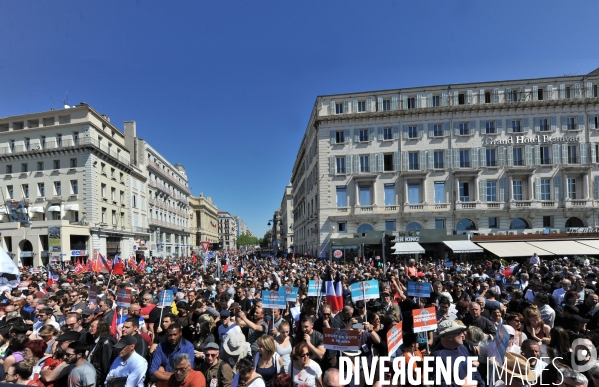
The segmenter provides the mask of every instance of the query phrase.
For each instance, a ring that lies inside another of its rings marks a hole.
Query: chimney
[[[137,165],[137,153],[135,147],[135,142],[137,137],[136,132],[136,121],[124,121],[125,142],[125,146],[129,151],[132,164]]]

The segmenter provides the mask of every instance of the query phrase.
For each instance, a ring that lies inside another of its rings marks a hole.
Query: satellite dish
[[[70,109],[70,106],[65,104],[64,107],[66,109]]]

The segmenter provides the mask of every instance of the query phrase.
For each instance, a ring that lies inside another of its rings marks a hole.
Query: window
[[[56,136],[57,144],[60,148],[62,145],[62,134],[58,134]]]
[[[546,165],[550,164],[550,160],[549,149],[551,149],[547,146],[541,146],[539,147],[540,151],[540,162],[542,165]]]
[[[543,227],[552,227],[552,221],[551,216],[543,216]]]
[[[486,151],[486,166],[489,167],[493,167],[497,166],[496,155],[496,149],[491,148],[487,148]]]
[[[336,173],[339,174],[345,174],[346,172],[345,161],[345,157],[343,156],[341,157],[336,157]]]
[[[459,151],[460,163],[460,168],[469,168],[470,166],[469,156],[470,154],[469,150],[461,150]]]
[[[22,163],[21,166],[21,173],[25,173],[28,172],[28,164],[26,163]]]
[[[491,92],[485,92],[484,97],[484,102],[485,104],[490,103],[491,103]]]
[[[440,106],[440,96],[437,95],[432,97],[432,105],[433,107],[437,107]]]
[[[114,180],[115,176],[115,169],[113,168],[111,168],[111,178],[113,178]]]
[[[74,144],[72,145],[78,145],[79,134],[78,132],[74,132],[73,135],[73,142]]]
[[[393,131],[391,127],[387,127],[383,129],[383,140],[393,140]]]
[[[55,195],[58,196],[62,195],[61,194],[61,183],[59,182],[54,182]]]
[[[60,160],[54,160],[53,163],[53,167],[56,171],[56,169],[60,169]]]
[[[116,201],[116,189],[113,187],[111,187],[111,199],[112,201]]]
[[[385,206],[391,206],[395,205],[395,185],[393,184],[385,184],[384,187],[384,202]]]
[[[360,129],[359,132],[359,141],[362,142],[368,142],[369,140],[369,136],[368,129]]]
[[[383,111],[387,111],[391,110],[391,101],[390,99],[386,99],[384,100],[383,101]]]
[[[445,151],[442,150],[438,151],[434,151],[433,156],[433,165],[434,169],[443,169],[444,167],[444,152]]]
[[[123,182],[124,184],[124,175],[121,171],[120,176],[120,182]]]
[[[120,191],[120,202],[123,203],[125,202],[125,195],[124,191]]]
[[[12,173],[12,165],[6,165],[6,173],[8,174]]]
[[[435,229],[444,229],[445,227],[445,218],[435,218]]]
[[[41,149],[45,149],[46,142],[46,138],[45,136],[41,136],[40,139],[40,145]]]
[[[338,222],[338,231],[339,233],[343,233],[347,232],[347,226],[346,222]]]
[[[409,152],[408,154],[409,160],[408,158],[409,164],[409,170],[419,170],[419,152]]]
[[[508,92],[509,94],[509,101],[516,102],[518,101],[518,94],[517,90],[512,90]]]
[[[574,178],[568,178],[567,181],[568,197],[571,199],[577,199],[576,186],[576,179]]]
[[[358,112],[365,112],[366,110],[366,101],[358,101]]]
[[[411,204],[419,204],[420,202],[420,184],[418,183],[409,183],[408,186],[408,203]]]
[[[511,122],[512,132],[514,133],[518,133],[522,132],[521,125],[521,121],[519,120],[512,120]]]
[[[359,194],[360,206],[368,206],[372,205],[371,198],[371,186],[369,185],[363,186],[365,185],[360,185],[359,188]]]
[[[486,121],[486,125],[485,132],[487,134],[495,134],[496,132],[496,128],[495,121]]]
[[[540,182],[540,200],[550,200],[551,198],[550,191],[551,187],[550,183],[550,179],[541,179]]]
[[[446,202],[445,193],[445,182],[434,182],[434,197],[435,203],[444,203]]]
[[[565,97],[566,99],[570,99],[571,97],[571,89],[569,86],[565,88]]]
[[[72,180],[70,181],[71,187],[71,191],[73,195],[77,195],[78,193],[78,181],[76,180]]]
[[[470,201],[469,188],[469,183],[467,182],[460,182],[459,185],[459,191],[460,201],[463,202],[468,202]]]
[[[49,126],[54,125],[54,117],[50,117],[48,118],[44,118],[43,121],[43,125],[45,126]]]
[[[13,199],[14,197],[13,198],[14,192],[14,190],[12,185],[8,185],[7,187],[7,191],[8,195],[7,195],[9,199]]]
[[[25,138],[24,142],[25,146],[25,150],[28,151],[30,150],[30,138]]]
[[[549,123],[547,118],[541,118],[539,121],[539,130],[542,131],[548,131],[550,130]]]
[[[469,125],[470,124],[466,122],[463,122],[459,123],[459,135],[463,136],[470,135]]]
[[[567,129],[568,130],[577,130],[577,124],[576,117],[567,117],[566,121]]]
[[[487,193],[486,198],[488,202],[497,202],[497,182],[495,181],[487,181]]]
[[[37,162],[37,171],[43,171],[44,167],[44,163],[41,161],[39,162]]]
[[[67,124],[71,122],[71,118],[70,115],[61,115],[63,116],[59,116],[59,123],[62,124]]]
[[[341,144],[345,143],[345,131],[336,131],[335,136],[336,134],[335,140],[336,138],[336,144]]]
[[[52,220],[60,220],[61,218],[61,212],[57,211],[53,212],[52,213]]]
[[[499,228],[499,224],[498,217],[489,217],[488,220],[488,227],[491,228]]]
[[[395,231],[396,229],[396,224],[395,220],[386,220],[385,223],[385,230],[388,231]]]
[[[443,137],[444,135],[443,125],[441,124],[434,124],[433,127],[433,136],[436,137]]]
[[[543,90],[542,88],[539,88],[537,92],[537,98],[538,100],[542,100],[544,99],[544,95]]]
[[[394,171],[393,156],[392,152],[388,154],[384,154],[383,159],[384,157],[384,171]]]
[[[418,138],[418,127],[416,126],[408,126],[408,138]]]
[[[9,147],[12,153],[13,151],[14,153],[15,140],[10,140],[9,143]]]
[[[337,207],[347,207],[347,200],[346,189],[345,185],[340,187],[336,187],[336,189]]]
[[[412,98],[407,98],[408,105],[408,109],[414,109],[416,108],[415,99],[414,97],[410,97]]]
[[[45,187],[44,183],[38,183],[38,193],[40,197],[45,197]]]
[[[367,155],[360,155],[360,172],[362,173],[366,173],[370,172],[369,167],[369,156]]]
[[[133,195],[132,198],[132,208],[137,208],[137,195]]]
[[[524,165],[523,154],[523,148],[513,148],[513,165],[517,166],[521,166]]]
[[[28,184],[23,184],[22,187],[24,198],[29,198],[29,188]]]
[[[343,103],[337,103],[335,104],[336,114],[342,114],[343,112]]]
[[[513,180],[513,199],[516,200],[520,201],[523,200],[522,189],[522,181],[520,180]]]
[[[461,105],[465,104],[465,94],[461,93],[458,96],[458,104]]]
[[[577,146],[575,145],[569,145],[568,148],[568,163],[570,164],[574,164],[578,163],[577,152]]]
[[[115,225],[117,224],[117,214],[115,210],[112,210],[112,224]]]
[[[70,168],[76,168],[77,166],[77,159],[75,158],[71,158],[70,161]]]
[[[101,215],[101,221],[102,223],[106,223],[106,212],[107,212],[106,208],[102,208]]]
[[[105,199],[107,198],[106,193],[106,184],[101,184],[101,196],[104,200]]]

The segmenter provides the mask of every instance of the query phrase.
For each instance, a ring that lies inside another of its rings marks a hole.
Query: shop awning
[[[54,205],[55,206],[50,206],[48,209],[49,212],[59,212],[61,211],[60,206]]]
[[[578,239],[577,242],[594,248],[599,249],[599,239]]]
[[[391,254],[424,254],[425,252],[424,248],[418,243],[416,242],[400,242],[402,243],[397,243],[391,248],[395,250],[395,252]]]
[[[43,213],[45,212],[43,207],[31,207],[29,210],[30,213]]]
[[[540,256],[552,256],[555,254],[536,247],[526,242],[511,241],[509,242],[500,242],[478,243],[478,245],[495,255],[499,257],[509,257],[532,256],[536,252]]]
[[[455,253],[482,253],[483,249],[469,240],[457,240],[453,241],[444,241],[443,243],[448,247]]]
[[[66,210],[64,211],[79,211],[79,205],[77,204],[68,204],[70,205],[65,205],[64,209]]]
[[[556,240],[552,241],[532,241],[528,243],[535,247],[543,249],[552,253],[556,255],[566,256],[575,255],[599,255],[599,249],[594,248],[584,244],[571,240]]]

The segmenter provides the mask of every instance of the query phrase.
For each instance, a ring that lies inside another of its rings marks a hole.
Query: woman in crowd
[[[568,334],[563,327],[555,327],[550,330],[550,340],[547,346],[547,355],[552,359],[562,357],[564,360],[568,354],[571,350],[570,340]]]
[[[257,373],[262,376],[266,387],[272,387],[272,378],[276,375],[281,372],[284,363],[280,355],[276,351],[276,345],[274,340],[271,336],[263,335],[257,339],[258,349],[258,353],[255,354],[254,359],[254,368]]]
[[[23,352],[25,345],[28,341],[28,337],[25,335],[18,335],[10,338],[9,348],[11,351],[11,355],[7,356],[4,361],[4,368],[5,370],[14,364],[19,362],[23,360],[24,356]]]
[[[564,307],[568,305],[576,306],[580,297],[579,293],[574,290],[570,290],[565,293],[564,297],[564,301],[561,306]]]
[[[505,316],[504,320],[506,324],[512,327],[515,331],[514,344],[520,346],[521,346],[522,342],[527,339],[526,335],[522,330],[524,317],[518,313],[510,313]]]
[[[20,361],[9,368],[9,372],[7,374],[12,374],[14,379],[13,383],[22,385],[26,385],[37,386],[43,387],[44,385],[39,379],[33,380],[32,379],[34,368],[36,365],[38,359],[34,358],[31,358]]]
[[[289,373],[291,377],[294,387],[322,387],[322,370],[318,363],[311,359],[311,352],[308,346],[305,342],[301,342],[294,347],[292,354],[292,360]]]
[[[490,320],[494,323],[496,330],[498,326],[503,323],[502,314],[500,309],[492,309],[491,308],[490,313],[492,319]]]
[[[1,365],[4,361],[5,355],[7,350],[8,350],[10,338],[9,332],[10,328],[8,325],[4,325],[6,326],[0,327],[0,363]]]
[[[238,360],[236,366],[237,372],[232,380],[231,387],[266,387],[263,379],[255,370],[251,361],[245,358]]]
[[[113,347],[116,342],[110,331],[110,327],[108,321],[101,317],[92,321],[89,327],[89,332],[93,339],[87,359],[93,365],[96,370],[96,385],[99,386],[104,383],[111,365],[114,360],[118,355],[118,350],[113,350]]]
[[[58,329],[51,325],[44,325],[39,331],[38,335],[46,344],[46,349],[45,354],[52,356],[52,347],[54,343],[56,338],[60,333]]]
[[[283,362],[283,369],[286,373],[289,369],[289,366],[291,362],[291,355],[293,347],[290,334],[291,327],[288,321],[283,320],[279,326],[278,333],[279,333],[275,338],[276,352],[281,358]]]
[[[541,314],[537,306],[533,305],[525,309],[523,315],[525,317],[524,332],[528,338],[533,339],[537,341],[539,345],[543,344],[547,344],[551,341],[550,334],[551,329],[550,326],[544,323],[541,317]]]

